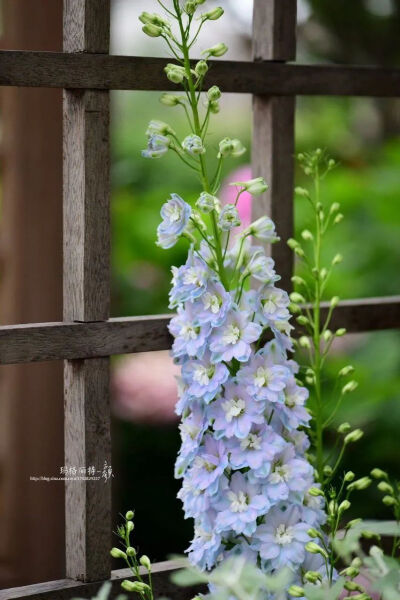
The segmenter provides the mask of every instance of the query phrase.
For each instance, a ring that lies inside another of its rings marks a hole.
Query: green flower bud
[[[129,592],[133,592],[142,593],[149,590],[150,588],[148,585],[142,582],[138,581],[134,581],[124,580],[121,584],[122,589]]]
[[[297,247],[299,246],[299,242],[294,239],[295,238],[289,238],[287,241],[287,245],[293,250]]]
[[[332,515],[336,515],[338,508],[337,502],[335,500],[331,500],[328,505],[328,514],[334,516]]]
[[[213,86],[208,90],[207,95],[208,99],[211,101],[216,101],[220,99],[222,94],[218,86]]]
[[[354,472],[350,471],[349,471],[345,474],[344,479],[345,482],[350,482],[354,480],[355,476]]]
[[[208,71],[208,67],[209,68],[207,63],[205,60],[201,60],[199,61],[198,61],[195,67],[195,72],[198,77],[204,76]]]
[[[380,491],[387,494],[393,495],[394,491],[393,487],[388,483],[384,481],[380,481],[377,487]]]
[[[309,191],[301,187],[296,187],[295,189],[295,193],[300,196],[305,197],[309,197]]]
[[[362,561],[360,557],[356,557],[352,560],[351,565],[351,566],[357,568],[361,568],[362,564]],[[358,520],[361,521],[361,519]]]
[[[335,223],[333,224],[338,224],[343,220],[344,216],[342,213],[338,213],[335,218],[333,222]]]
[[[344,569],[340,572],[340,575],[343,576],[353,578],[359,575],[360,572],[359,569],[353,566],[351,566]]]
[[[173,94],[168,93],[164,93],[160,98],[160,102],[165,105],[168,106],[175,106],[182,103],[181,97],[178,96]]]
[[[209,108],[211,113],[214,114],[218,114],[220,111],[220,106],[218,101],[212,101],[214,102],[209,102]]]
[[[343,256],[340,254],[336,254],[332,261],[332,265],[336,265],[340,264],[343,260]]]
[[[351,425],[347,422],[345,422],[340,425],[337,430],[339,434],[347,434],[351,429]]]
[[[340,377],[344,377],[354,372],[354,367],[350,365],[348,365],[341,369],[338,374]]]
[[[292,314],[297,314],[301,312],[301,308],[296,304],[293,303],[289,304],[289,309]]]
[[[142,555],[140,558],[140,564],[144,567],[150,572],[151,570],[151,563],[149,557],[146,555]]]
[[[329,477],[332,474],[333,470],[331,466],[329,465],[325,465],[323,469],[323,471],[324,475]]]
[[[328,555],[326,551],[320,546],[317,543],[313,542],[308,542],[305,546],[306,551],[312,554],[321,554],[324,558],[328,558]]]
[[[358,591],[362,592],[363,590],[363,589],[360,585],[355,582],[351,581],[346,581],[344,585],[345,589],[346,589],[349,591]]]
[[[127,511],[125,516],[126,520],[132,520],[134,517],[134,512],[132,510],[128,510],[130,511]]]
[[[353,489],[360,491],[365,489],[368,488],[372,481],[369,477],[365,476],[353,482],[348,486],[348,490],[352,491]]]
[[[305,326],[309,324],[309,319],[303,315],[301,315],[296,318],[297,323],[302,326]]]
[[[308,490],[308,494],[315,497],[322,496],[324,496],[324,494],[322,490],[318,488],[314,487],[312,487]]]
[[[335,335],[336,337],[340,337],[344,336],[347,332],[348,331],[344,328],[338,328],[340,329],[336,330]]]
[[[371,476],[377,479],[388,479],[388,474],[382,470],[378,468],[374,468],[371,472]]]
[[[301,277],[294,275],[296,276],[291,277],[291,281],[295,284],[300,285],[298,286],[306,285],[306,284],[305,280]]]
[[[201,15],[201,19],[204,20],[217,20],[224,14],[224,10],[220,7],[216,7],[215,9],[211,10],[208,12]]]
[[[130,546],[126,549],[126,553],[128,557],[135,557],[136,555],[136,549]]]
[[[113,547],[110,552],[111,556],[114,558],[121,558],[126,559],[126,554],[121,549],[114,547]]]
[[[336,165],[336,161],[334,159],[330,159],[328,162],[328,166],[330,170],[331,169],[335,167]]]
[[[310,528],[307,532],[308,535],[312,538],[318,538],[320,537],[320,533],[314,528]]]
[[[299,246],[297,246],[294,250],[295,254],[300,257],[304,257],[305,255],[304,250]]]
[[[320,581],[322,581],[322,576],[319,572],[313,571],[308,571],[304,574],[304,578],[309,582],[315,584]]]
[[[127,521],[126,526],[127,532],[129,533],[133,531],[134,527],[134,523],[131,521]]]
[[[329,213],[332,214],[340,209],[340,204],[336,202],[335,202],[331,205]]]
[[[180,66],[170,63],[168,63],[164,69],[164,73],[165,72],[168,79],[172,82],[177,84],[182,83],[182,82],[186,76],[186,73],[184,68]]]
[[[184,11],[189,15],[193,15],[195,12],[197,8],[197,4],[194,0],[190,0],[185,4],[184,9]]]
[[[336,308],[338,305],[340,301],[340,298],[337,296],[333,296],[330,302],[331,309],[332,308]]]
[[[338,508],[338,512],[341,514],[342,513],[350,508],[351,504],[348,500],[344,500],[339,506]]]
[[[156,25],[160,27],[169,27],[169,24],[167,20],[166,20],[161,16],[155,13],[152,13],[144,12],[139,16],[139,20],[144,24],[149,24]]]
[[[309,338],[306,336],[301,336],[299,339],[299,345],[303,348],[310,348],[311,346]]]
[[[162,27],[148,23],[142,27],[142,31],[147,35],[150,37],[160,37],[163,31]]]
[[[219,143],[219,149],[218,158],[226,158],[231,156],[234,157],[238,157],[245,153],[246,150],[239,140],[235,139],[225,138]],[[233,186],[238,184],[234,183]]]
[[[313,234],[308,230],[306,229],[307,230],[303,230],[301,233],[302,238],[306,241],[312,241],[314,238]]]
[[[322,337],[325,342],[329,342],[332,338],[333,337],[332,330],[331,332],[328,328],[327,330],[325,330],[322,336]]]
[[[361,523],[362,519],[361,518],[357,518],[350,521],[346,524],[346,529],[349,529],[360,523]],[[353,566],[357,566],[358,565],[354,565],[354,560],[352,563]]]
[[[295,585],[293,585],[289,587],[288,592],[292,597],[299,598],[303,598],[304,596],[304,589],[299,586]]]
[[[296,292],[292,292],[290,295],[290,300],[295,303],[305,303],[305,299],[300,293]]]
[[[383,504],[387,506],[393,506],[397,504],[396,499],[392,496],[387,495],[382,498],[382,500]]]
[[[224,43],[220,43],[216,45],[203,51],[202,54],[209,56],[218,57],[220,57],[224,55],[228,51],[228,47]]]
[[[353,380],[349,382],[342,388],[342,393],[345,394],[353,392],[358,386],[358,382],[357,382]]]
[[[362,430],[360,429],[356,429],[351,432],[345,436],[344,441],[345,444],[352,443],[354,443],[358,441],[362,438],[364,434]]]

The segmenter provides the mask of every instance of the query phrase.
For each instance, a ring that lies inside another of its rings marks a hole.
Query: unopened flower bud
[[[354,372],[354,367],[350,365],[348,365],[341,369],[338,374],[340,377],[344,377]]]
[[[224,55],[228,51],[228,47],[224,43],[220,43],[203,51],[202,54],[209,56],[218,57],[220,57]]]
[[[310,231],[306,229],[307,230],[303,230],[301,233],[302,238],[306,241],[310,241],[314,239],[313,235]]]
[[[359,569],[353,566],[349,566],[341,571],[340,574],[342,576],[353,578],[358,576],[360,572]]]
[[[353,482],[348,486],[348,490],[352,490],[354,489],[360,491],[365,489],[369,487],[369,486],[372,482],[370,478],[366,476],[365,476]]]
[[[322,337],[325,342],[329,342],[332,338],[333,334],[331,333],[333,332],[328,329],[326,330],[325,330],[322,336]]]
[[[340,204],[336,202],[334,202],[331,206],[329,211],[331,214],[338,211],[340,208]]]
[[[330,302],[331,309],[332,308],[336,308],[338,305],[340,300],[338,296],[333,296]]]
[[[214,102],[209,102],[209,109],[212,114],[218,114],[220,110],[220,105],[218,101],[212,101]]]
[[[309,197],[309,191],[301,187],[296,187],[295,189],[295,193],[300,196],[305,197]]]
[[[339,506],[338,508],[338,512],[341,513],[342,513],[350,508],[351,504],[348,500],[344,500]]]
[[[196,202],[196,206],[204,213],[206,214],[210,213],[214,210],[218,211],[220,208],[220,202],[218,198],[206,192],[202,192],[200,196]]]
[[[127,532],[129,533],[133,531],[134,527],[134,523],[131,521],[127,521],[126,526]]]
[[[324,496],[324,494],[322,490],[318,488],[314,487],[312,487],[308,490],[308,494],[315,497],[322,496]]]
[[[341,337],[345,335],[347,331],[345,328],[340,328],[335,331],[335,336],[337,337]]]
[[[343,220],[344,216],[342,213],[338,213],[335,218],[334,220],[334,224],[338,224]]]
[[[331,466],[329,465],[325,465],[323,469],[323,471],[324,475],[329,477],[332,474],[333,470]]]
[[[340,254],[336,254],[332,261],[332,265],[336,265],[340,264],[343,260],[343,256]]]
[[[351,429],[351,425],[347,422],[345,422],[340,425],[337,430],[339,434],[347,434]]]
[[[309,338],[306,336],[301,336],[299,339],[299,345],[303,348],[310,348],[311,346]]]
[[[110,553],[113,558],[121,558],[126,559],[126,554],[120,549],[115,547],[111,549]]]
[[[220,99],[222,94],[218,86],[212,86],[209,90],[208,89],[207,96],[210,101],[215,101]]]
[[[360,429],[356,429],[346,435],[344,439],[344,444],[354,443],[358,441],[362,438],[364,434],[362,430]]]
[[[360,585],[355,582],[351,581],[346,581],[344,585],[345,589],[349,591],[358,591],[362,592],[363,590],[363,589]]]
[[[198,77],[204,76],[207,73],[209,68],[207,63],[205,60],[202,60],[198,61],[195,67],[195,72]]]
[[[142,582],[138,581],[134,581],[124,580],[121,584],[122,589],[129,592],[133,592],[142,593],[150,589],[148,585]]]
[[[396,499],[392,496],[387,495],[382,498],[382,500],[383,504],[387,506],[393,506],[397,504]]]
[[[337,502],[335,500],[331,500],[328,505],[328,514],[334,516],[332,515],[336,515],[338,508]]]
[[[293,250],[297,247],[299,246],[299,242],[293,238],[289,238],[287,241],[287,245]]]
[[[394,491],[393,487],[387,482],[385,481],[380,481],[377,487],[380,491],[387,494],[393,495]]]
[[[342,393],[345,394],[353,392],[358,386],[358,382],[357,382],[353,380],[351,381],[349,381],[342,389]]]
[[[296,276],[291,277],[291,281],[296,284],[301,286],[302,285],[306,285],[306,283],[305,281],[302,277],[298,276],[294,275]]]
[[[324,558],[328,558],[327,552],[320,546],[317,543],[313,542],[308,542],[305,546],[306,551],[312,554],[321,554]]]
[[[295,303],[305,303],[305,299],[300,293],[296,292],[292,292],[290,295],[290,300]]]
[[[303,598],[304,596],[304,589],[301,587],[297,585],[293,585],[289,587],[288,592],[290,596],[297,598]]]
[[[140,558],[140,564],[144,567],[150,572],[151,570],[151,563],[149,557],[146,555],[142,555]]]
[[[355,526],[361,523],[362,519],[361,518],[357,518],[350,521],[346,524],[346,529],[350,529]],[[353,566],[357,566],[356,563],[355,565],[353,560],[352,564]]]
[[[195,12],[197,7],[197,3],[193,0],[188,0],[185,5],[184,7],[184,11],[189,15],[193,15]]]
[[[350,471],[347,471],[344,477],[344,481],[346,482],[350,482],[354,480],[355,476],[354,472]]]
[[[388,474],[384,471],[378,468],[374,468],[371,472],[371,476],[377,479],[386,479],[388,478]]]
[[[297,246],[294,250],[295,254],[300,257],[303,258],[305,255],[304,250],[299,246]]]
[[[127,511],[125,516],[126,520],[132,520],[134,517],[134,512],[132,510],[128,510],[130,511]]]
[[[307,530],[307,534],[312,538],[318,538],[320,537],[320,533],[314,528],[311,528]]]
[[[357,568],[361,568],[362,564],[362,559],[358,556],[354,558],[351,563],[351,566]],[[357,519],[357,521],[361,521],[361,519]]]
[[[201,15],[201,19],[204,20],[217,20],[224,14],[224,10],[220,7],[217,7],[212,10],[208,11],[208,12]]]
[[[126,551],[127,556],[131,557],[135,557],[136,556],[136,552],[135,548],[134,548],[130,546],[130,547],[127,548]]]
[[[148,23],[142,27],[142,31],[147,35],[150,37],[160,37],[163,31],[162,27]]]
[[[251,179],[246,181],[236,182],[229,184],[241,188],[249,193],[254,196],[260,195],[268,189],[268,185],[263,177],[256,177],[258,178]],[[267,219],[269,223],[273,225],[271,220],[267,217],[262,217],[262,219]]]
[[[186,76],[186,73],[184,68],[174,64],[170,63],[169,62],[164,69],[164,73],[165,72],[168,79],[172,82],[177,84],[182,83],[182,82]]]
[[[172,94],[168,93],[164,93],[160,98],[160,102],[165,105],[168,106],[175,106],[179,104],[181,104],[181,99],[179,96]]]
[[[322,581],[322,576],[319,572],[313,571],[307,571],[304,575],[305,580],[311,583],[315,584],[320,581]]]
[[[296,318],[297,323],[302,326],[305,326],[309,324],[309,319],[303,315],[301,315]]]

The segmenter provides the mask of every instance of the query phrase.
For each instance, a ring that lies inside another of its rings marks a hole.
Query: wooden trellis
[[[110,0],[64,0],[64,53],[0,51],[0,86],[64,87],[64,322],[20,325],[0,327],[0,364],[21,363],[65,359],[65,464],[83,465],[111,463],[109,392],[109,359],[111,355],[165,349],[171,345],[166,327],[170,316],[137,317],[109,319],[110,269],[109,170],[109,90],[175,90],[163,73],[164,59],[109,56]],[[226,92],[254,94],[253,168],[256,175],[263,175],[270,184],[270,191],[256,206],[257,214],[271,214],[284,241],[291,236],[293,225],[293,171],[295,99],[296,95],[400,96],[400,69],[348,66],[307,66],[287,63],[295,59],[296,0],[254,0],[254,62],[217,61],[212,66],[212,81]],[[38,599],[66,599],[76,596],[89,597],[95,593],[102,581],[110,578],[111,514],[110,486],[88,481],[66,483],[66,580],[1,591],[0,600],[23,598]],[[399,296],[342,302],[335,313],[333,327],[345,327],[350,333],[400,327],[400,300]],[[293,256],[283,241],[271,250],[285,286],[289,288]],[[168,581],[169,573],[177,564],[161,563],[154,567],[156,594],[178,597]],[[129,576],[126,570],[112,572],[113,588],[117,590],[121,579]],[[192,590],[180,590],[179,598],[191,598]]]

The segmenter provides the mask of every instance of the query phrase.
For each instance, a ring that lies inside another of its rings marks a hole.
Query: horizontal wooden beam
[[[44,323],[8,326],[0,327],[0,364],[24,363],[50,360],[95,358],[120,354],[170,349],[172,339],[166,328],[171,317],[165,314],[160,316],[116,318],[104,322],[86,323]],[[400,296],[344,301],[335,309],[332,321],[332,328],[344,327],[351,333],[400,328]],[[328,306],[324,305],[322,316],[326,315]]]
[[[94,89],[143,90],[174,90],[178,88],[166,79],[163,69],[168,60],[160,58],[113,56],[102,54],[34,52],[3,50],[0,54],[0,86],[50,87]],[[393,97],[400,96],[400,69],[375,67],[353,66],[311,65],[285,64],[267,61],[257,62],[214,61],[210,70],[209,81],[220,86],[225,92],[248,93],[259,95],[310,95],[381,96]]]
[[[97,592],[102,584],[101,582],[87,583],[78,582],[71,579],[63,579],[55,581],[8,589],[0,591],[0,600],[66,600],[74,598],[92,598]],[[153,565],[153,584],[156,597],[169,597],[175,600],[190,600],[194,595],[200,591],[199,587],[195,588],[179,588],[172,584],[170,580],[171,573],[175,570],[183,567],[187,563],[183,560],[177,560],[175,561],[167,561],[159,563]],[[120,584],[122,580],[131,578],[129,569],[120,569],[112,572],[111,580],[113,593],[111,597],[120,590]],[[141,573],[145,574],[143,568]]]

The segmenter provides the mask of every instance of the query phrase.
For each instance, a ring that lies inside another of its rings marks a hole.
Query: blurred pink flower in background
[[[115,364],[112,376],[113,402],[113,412],[119,418],[137,423],[158,424],[175,423],[178,419],[174,411],[177,398],[177,383],[175,377],[180,372],[180,368],[174,364],[167,351],[142,353],[127,356]],[[251,170],[250,166],[244,166],[232,172],[223,183],[220,194],[221,204],[234,203],[237,195],[237,188],[228,184],[232,182],[251,179]],[[238,205],[238,209],[242,224],[240,230],[248,226],[251,221],[251,195],[245,191],[241,196]]]
[[[228,175],[228,176],[223,182],[220,194],[220,199],[223,205],[230,203],[234,205],[237,194],[237,187],[229,185],[231,182],[246,181],[252,178],[251,166],[242,166]],[[251,221],[251,209],[252,197],[248,192],[244,192],[240,197],[237,207],[242,224],[240,228],[236,229],[235,232],[239,232],[249,226]]]

